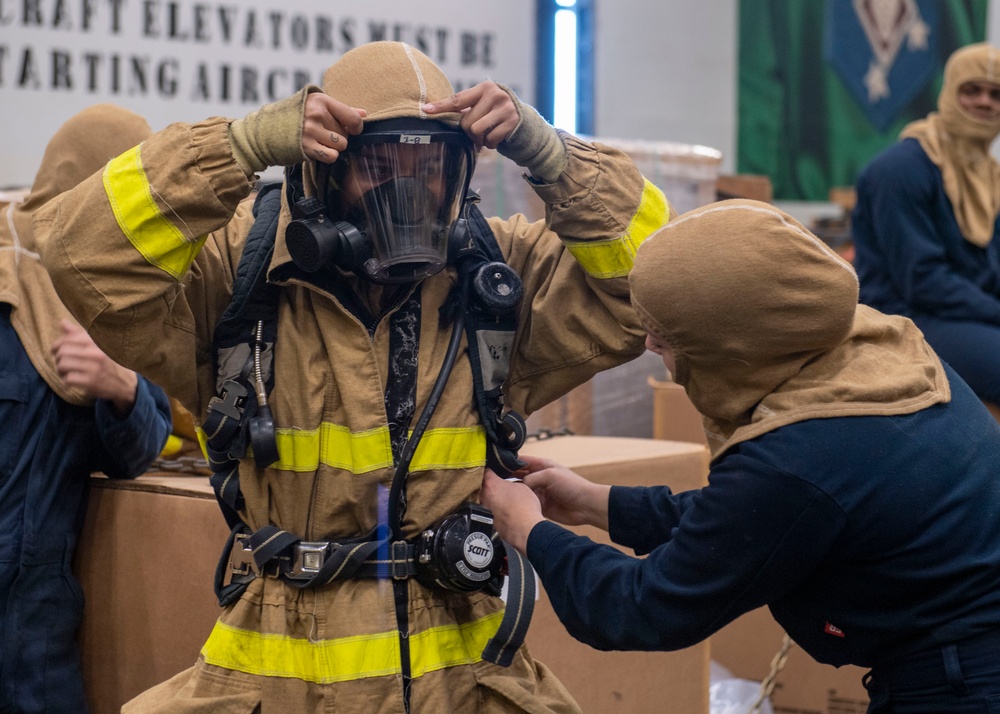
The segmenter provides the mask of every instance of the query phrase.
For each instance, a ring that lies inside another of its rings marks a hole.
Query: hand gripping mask
[[[317,200],[301,202],[286,235],[289,252],[299,267],[311,273],[333,263],[374,283],[388,284],[418,281],[441,271],[449,261],[449,246],[462,242],[463,224],[459,217],[474,167],[474,145],[464,132],[430,119],[398,118],[369,123],[362,134],[351,138],[349,147],[335,163],[318,165]]]

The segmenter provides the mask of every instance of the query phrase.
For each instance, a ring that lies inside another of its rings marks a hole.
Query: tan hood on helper
[[[943,86],[938,98],[938,111],[906,126],[899,138],[916,138],[930,159],[941,171],[946,194],[951,202],[960,230],[966,239],[977,246],[984,247],[992,240],[996,218],[1000,212],[1000,164],[990,155],[990,145],[1000,132],[1000,119],[987,122],[974,118],[961,109],[958,99],[959,87],[974,80],[1000,84],[1000,50],[985,43],[978,43],[955,51],[946,63]]]
[[[104,104],[85,109],[68,120],[49,141],[30,192],[23,203],[7,206],[0,218],[0,301],[12,305],[11,320],[32,363],[51,388],[63,399],[74,404],[83,405],[92,401],[79,392],[65,386],[57,373],[50,346],[61,334],[59,324],[62,319],[73,319],[63,305],[39,259],[31,223],[32,215],[50,200],[75,186],[99,170],[112,158],[140,143],[153,133],[148,124],[141,116],[114,105]]]
[[[676,360],[675,380],[683,386],[703,417],[713,459],[730,447],[790,423],[821,417],[906,414],[950,399],[950,389],[941,362],[909,319],[884,315],[857,303],[858,283],[853,268],[791,217],[767,204],[742,199],[717,203],[689,212],[668,224],[639,248],[630,280],[634,305],[646,328],[672,347]]]

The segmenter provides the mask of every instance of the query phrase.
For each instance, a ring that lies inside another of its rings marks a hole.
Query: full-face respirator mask
[[[349,138],[349,148],[332,164],[317,164],[317,197],[300,200],[293,208],[293,219],[286,232],[286,245],[297,267],[309,273],[334,265],[376,284],[413,283],[441,271],[449,261],[449,254],[467,242],[461,213],[475,164],[474,146],[465,133],[437,121],[402,118],[370,123],[361,135]]]

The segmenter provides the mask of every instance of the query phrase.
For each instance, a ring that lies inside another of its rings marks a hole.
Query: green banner
[[[771,178],[776,200],[826,201],[831,188],[853,185],[859,172],[874,155],[893,142],[904,125],[935,110],[944,62],[956,48],[985,39],[988,0],[930,0],[934,6],[921,5],[925,0],[882,0],[739,0],[739,42],[737,172],[745,174],[762,174]],[[892,82],[912,80],[914,73],[892,68],[895,61],[923,38],[934,68],[919,78],[922,87],[911,88],[912,99],[884,119],[885,129],[878,130],[860,87],[868,87],[872,97],[893,88]],[[834,69],[838,52],[858,59],[858,40],[872,50],[871,75],[857,78],[854,86]],[[859,36],[844,38],[843,27],[852,22]]]

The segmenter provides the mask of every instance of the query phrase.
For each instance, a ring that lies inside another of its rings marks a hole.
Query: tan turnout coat
[[[461,594],[429,589],[410,580],[407,632],[399,634],[391,584],[369,578],[302,590],[267,576],[254,580],[239,601],[224,609],[195,666],[126,705],[127,712],[366,712],[403,713],[401,646],[409,650],[412,712],[572,712],[578,707],[554,677],[522,648],[510,669],[481,661],[482,647],[498,626],[503,601],[482,593]],[[212,329],[230,300],[234,274],[252,219],[248,180],[232,157],[224,118],[167,127],[40,212],[34,224],[44,262],[81,322],[110,356],[165,386],[191,413],[202,415],[215,390],[211,351]],[[571,158],[559,181],[534,188],[547,205],[547,221],[530,223],[523,216],[489,221],[508,263],[523,277],[525,292],[507,390],[511,407],[527,415],[601,371],[639,355],[645,335],[630,306],[627,277],[637,245],[666,221],[670,210],[661,192],[644,179],[625,153],[563,135]],[[246,459],[240,468],[246,522],[255,528],[271,523],[310,541],[365,534],[375,523],[377,486],[391,483],[392,461],[384,402],[389,342],[388,317],[366,326],[328,292],[294,278],[282,286],[275,356],[275,385],[270,400],[279,434],[279,462],[263,471]],[[485,440],[476,410],[469,360],[461,356],[416,455],[407,485],[406,535],[411,538],[478,494],[485,462]],[[444,357],[450,332],[438,328],[438,311],[455,278],[450,269],[423,281],[416,414],[420,413]],[[284,206],[271,270],[290,261],[283,238],[290,211]]]

